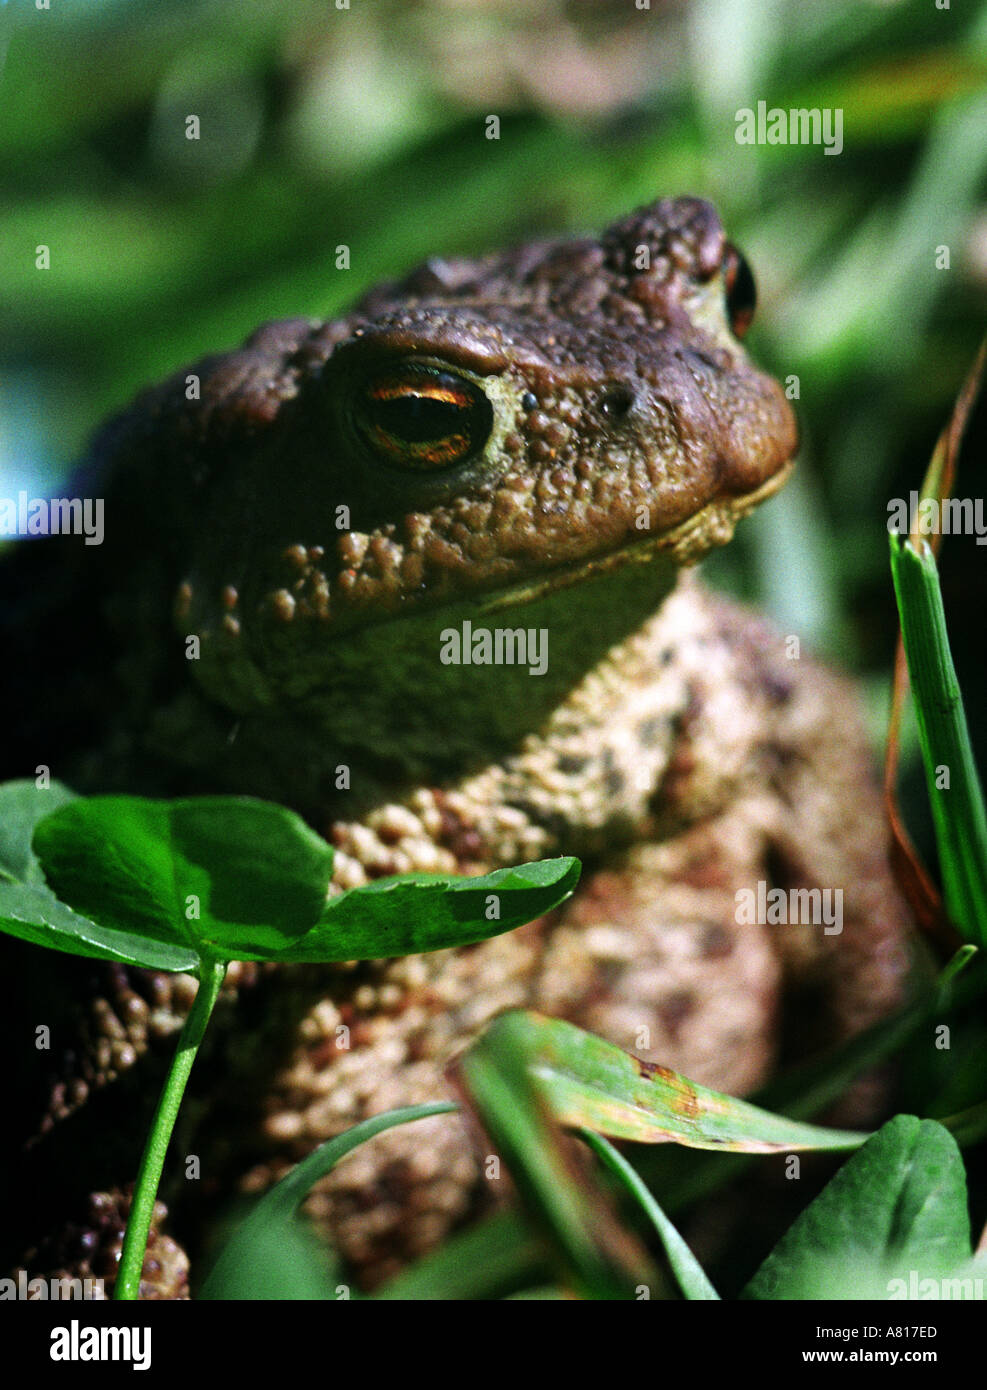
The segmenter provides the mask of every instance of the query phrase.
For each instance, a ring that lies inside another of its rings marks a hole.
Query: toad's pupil
[[[469,413],[469,407],[450,403],[430,397],[409,392],[399,397],[375,402],[373,410],[377,423],[391,436],[412,443],[426,442],[442,438],[463,427],[464,419]]]

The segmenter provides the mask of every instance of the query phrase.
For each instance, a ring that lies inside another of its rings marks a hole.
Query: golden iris
[[[452,371],[412,361],[369,379],[362,390],[354,420],[364,440],[385,460],[398,465],[425,471],[439,470],[464,462],[482,449],[492,430],[493,412],[489,399],[478,385]]]

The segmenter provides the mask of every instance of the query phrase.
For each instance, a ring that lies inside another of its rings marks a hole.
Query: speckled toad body
[[[21,616],[9,640],[26,644],[40,617],[63,628],[73,663],[62,714],[21,701],[18,773],[45,762],[78,787],[159,792],[242,790],[298,807],[337,845],[337,888],[411,868],[471,873],[563,851],[584,857],[583,886],[565,909],[513,934],[458,952],[318,971],[244,972],[226,1007],[234,1026],[199,1080],[218,1092],[198,1143],[212,1192],[263,1185],[323,1139],[376,1111],[444,1094],[443,1063],[502,1008],[527,1005],[564,1017],[707,1084],[742,1093],[766,1077],[780,1052],[847,1035],[889,1010],[902,990],[904,915],[885,866],[884,830],[851,693],[840,679],[806,660],[789,660],[780,634],[682,572],[785,480],[796,445],[795,423],[780,387],[752,366],[739,341],[753,310],[753,281],[706,202],[669,198],[623,219],[596,240],[541,242],[475,261],[434,261],[369,295],[343,320],[272,323],[237,352],[205,360],[144,395],[100,436],[93,455],[106,476],[106,545],[53,559],[46,541],[20,563]],[[432,1245],[484,1200],[478,1166],[458,1119],[445,1117],[377,1138],[345,1163],[312,1201],[346,1257],[371,1280]],[[65,1044],[42,1126],[50,1153],[92,1100],[119,1095],[150,1069],[187,1003],[187,985],[62,962],[79,1034]],[[759,885],[844,889],[843,930],[737,922],[736,892]],[[443,640],[464,627],[547,633],[546,666],[443,662]],[[114,1191],[133,1169],[94,1162],[68,1216],[106,1252],[119,1219]],[[161,1237],[162,1291],[181,1287],[184,1257]],[[799,1036],[782,1036],[781,1001],[799,999]],[[69,1262],[66,1239],[35,1254],[34,1267]]]

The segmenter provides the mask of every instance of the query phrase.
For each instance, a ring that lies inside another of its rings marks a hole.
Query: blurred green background
[[[987,7],[930,0],[702,0],[637,8],[633,0],[394,0],[250,0],[91,0],[39,10],[33,0],[0,0],[0,494],[43,487],[69,470],[98,420],[144,385],[198,354],[234,345],[262,320],[286,315],[332,315],[375,281],[432,254],[477,253],[536,233],[594,230],[636,204],[680,191],[711,197],[754,267],[761,298],[751,349],[778,376],[798,375],[804,447],[798,478],[706,567],[712,582],[752,595],[813,647],[857,669],[870,689],[875,745],[879,743],[895,627],[886,545],[887,500],[915,488],[987,321]],[[945,543],[944,586],[953,640],[975,732],[984,697],[984,548],[961,536]],[[770,106],[838,107],[844,114],[844,152],[828,157],[821,146],[738,145],[735,113],[762,100]],[[984,411],[974,421],[957,493],[983,492]],[[915,765],[907,779],[910,819],[931,854]],[[50,246],[51,269],[35,269],[35,247]],[[200,117],[201,139],[185,139],[187,115]],[[500,140],[485,138],[487,115],[500,116]],[[338,244],[350,247],[350,269],[335,268]],[[935,267],[938,246],[949,247],[949,269]]]

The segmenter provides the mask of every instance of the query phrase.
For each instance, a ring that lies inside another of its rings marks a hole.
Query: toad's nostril
[[[600,407],[604,415],[611,419],[619,419],[627,415],[635,404],[635,394],[631,388],[625,385],[615,385],[607,389],[601,397]]]

